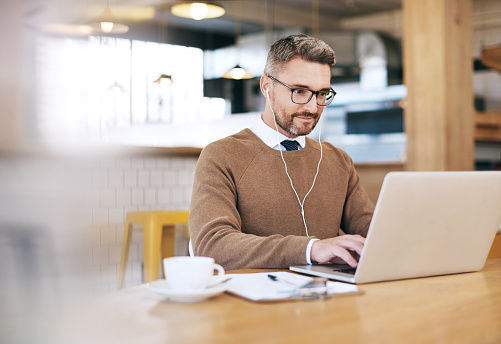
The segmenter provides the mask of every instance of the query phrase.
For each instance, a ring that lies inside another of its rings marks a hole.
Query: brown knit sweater
[[[306,264],[306,246],[313,236],[320,239],[338,236],[340,227],[345,233],[366,235],[374,208],[368,196],[361,186],[352,161],[346,153],[328,143],[323,143],[323,157],[316,182],[304,205],[306,221],[310,238],[306,235],[299,204],[288,179],[279,151],[269,147],[248,128],[236,134],[210,144],[202,151],[196,168],[189,223],[192,243],[195,255],[212,257],[227,270],[247,268],[287,268],[291,265]],[[320,146],[317,141],[307,138],[305,148],[298,151],[283,152],[288,170],[301,201],[312,185],[320,155]]]

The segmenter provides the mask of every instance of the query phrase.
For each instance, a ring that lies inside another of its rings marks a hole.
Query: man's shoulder
[[[260,146],[258,142],[260,140],[253,133],[250,129],[246,128],[237,133],[223,138],[213,142],[207,145],[204,150],[210,149],[208,150],[231,149],[240,148],[249,149],[253,147]]]
[[[233,160],[234,159],[243,160],[254,156],[263,150],[263,142],[249,129],[245,129],[239,132],[208,144],[202,151],[202,156],[210,156],[211,158],[220,158]]]
[[[336,163],[338,165],[347,169],[350,169],[353,164],[353,162],[349,154],[342,149],[328,142],[322,142],[322,149],[324,157],[332,162]],[[320,145],[318,141],[311,139],[307,137],[308,144],[312,144],[314,149],[320,150]]]

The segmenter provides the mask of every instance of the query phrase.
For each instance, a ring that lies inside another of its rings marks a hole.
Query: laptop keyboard
[[[356,272],[356,268],[346,268],[344,269],[334,269],[334,271],[350,274],[354,275]]]

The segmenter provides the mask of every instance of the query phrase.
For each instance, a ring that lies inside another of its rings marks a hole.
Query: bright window
[[[225,100],[203,97],[203,51],[197,48],[105,37],[92,36],[84,39],[53,37],[39,37],[37,44],[35,90],[37,125],[41,138],[45,141],[78,140],[105,141],[108,134],[116,130],[150,124],[179,124],[221,118],[225,111]],[[163,74],[171,76],[172,82],[154,82]]]

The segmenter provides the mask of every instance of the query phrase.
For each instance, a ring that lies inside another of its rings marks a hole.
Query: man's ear
[[[260,88],[263,95],[266,99],[267,95],[266,92],[268,88],[268,93],[269,91],[270,83],[270,79],[267,75],[263,74],[261,77],[260,82]]]

